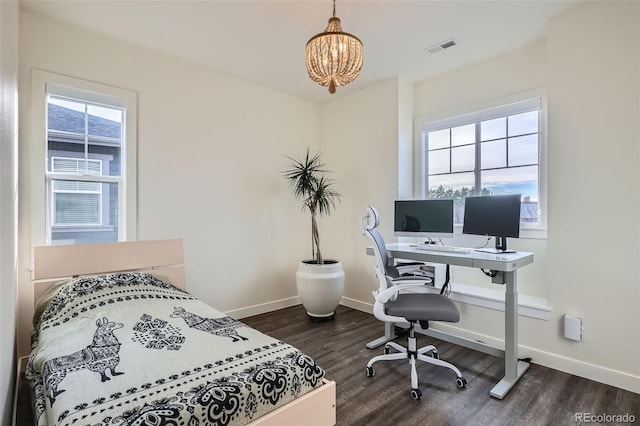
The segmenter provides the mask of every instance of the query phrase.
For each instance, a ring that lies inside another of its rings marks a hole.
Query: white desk
[[[500,254],[495,254],[473,251],[469,253],[437,252],[420,250],[409,244],[386,244],[387,251],[391,263],[394,258],[478,268],[488,269],[502,273],[501,283],[506,284],[505,291],[505,351],[493,349],[485,352],[504,356],[505,364],[505,376],[490,391],[491,396],[502,399],[530,366],[528,362],[518,360],[518,322],[517,269],[533,262],[533,254],[524,252]],[[465,345],[477,349],[485,344],[470,341],[443,333],[437,332],[429,334],[442,339]],[[391,323],[385,323],[385,336],[368,343],[367,348],[373,348],[379,346],[396,337]],[[367,248],[367,254],[373,255],[373,248]]]

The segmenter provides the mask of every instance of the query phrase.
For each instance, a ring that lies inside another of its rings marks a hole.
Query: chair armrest
[[[385,304],[390,300],[398,293],[403,290],[419,288],[423,288],[425,284],[425,280],[417,279],[413,279],[414,282],[409,284],[402,284],[394,285],[390,287],[383,291],[376,293],[375,298],[377,303]],[[410,280],[411,277],[405,277],[409,279]]]
[[[415,275],[411,276],[402,276],[392,279],[391,282],[392,284],[396,285],[396,283],[404,283],[408,281],[413,281],[420,282],[424,285],[428,285],[432,286],[433,284],[433,278],[425,276]]]
[[[433,278],[435,277],[435,269],[433,266],[420,262],[415,262],[411,263],[397,263],[395,266],[396,269],[401,276],[411,275],[415,275]]]
[[[416,266],[422,266],[426,264],[423,262],[398,262],[394,265],[397,267]]]

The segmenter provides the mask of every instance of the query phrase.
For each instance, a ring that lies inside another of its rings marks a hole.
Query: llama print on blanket
[[[238,328],[244,326],[244,324],[229,317],[228,316],[219,318],[204,318],[193,313],[187,312],[183,307],[174,307],[174,313],[170,315],[173,318],[183,318],[189,327],[204,331],[217,336],[229,337],[234,342],[241,340],[248,340],[248,339],[238,334],[236,330]]]
[[[123,324],[109,321],[106,317],[96,321],[97,328],[92,343],[85,348],[77,352],[52,359],[44,364],[43,374],[47,395],[52,406],[58,395],[66,390],[57,388],[67,374],[86,369],[100,374],[102,383],[110,379],[105,372],[109,369],[113,377],[125,373],[114,371],[120,360],[119,355],[120,343],[114,335],[113,331],[123,327]]]

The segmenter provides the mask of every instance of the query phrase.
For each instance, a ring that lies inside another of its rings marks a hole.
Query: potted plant
[[[307,148],[306,156],[301,160],[287,157],[291,161],[288,169],[282,172],[289,184],[294,197],[302,202],[302,210],[308,210],[311,215],[312,258],[303,260],[299,263],[296,275],[296,283],[299,297],[309,317],[316,320],[331,319],[335,316],[335,310],[342,296],[344,285],[344,273],[341,262],[333,259],[326,259],[322,256],[317,219],[319,215],[329,215],[341,195],[333,189],[335,183],[334,179],[327,178],[325,174],[330,173],[322,162],[320,151],[312,156]]]

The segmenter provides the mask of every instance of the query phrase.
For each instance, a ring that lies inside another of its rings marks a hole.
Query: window
[[[36,70],[33,75],[34,132],[36,136],[34,175],[45,176],[35,180],[32,201],[34,245],[49,244],[73,244],[120,241],[135,238],[136,225],[135,172],[135,119],[136,97],[133,92]]]
[[[418,120],[420,139],[417,153],[420,158],[417,177],[420,198],[453,198],[455,202],[455,223],[462,224],[464,199],[471,195],[493,195],[513,193],[522,193],[521,228],[544,228],[544,163],[544,143],[542,98],[535,98],[436,121]]]

